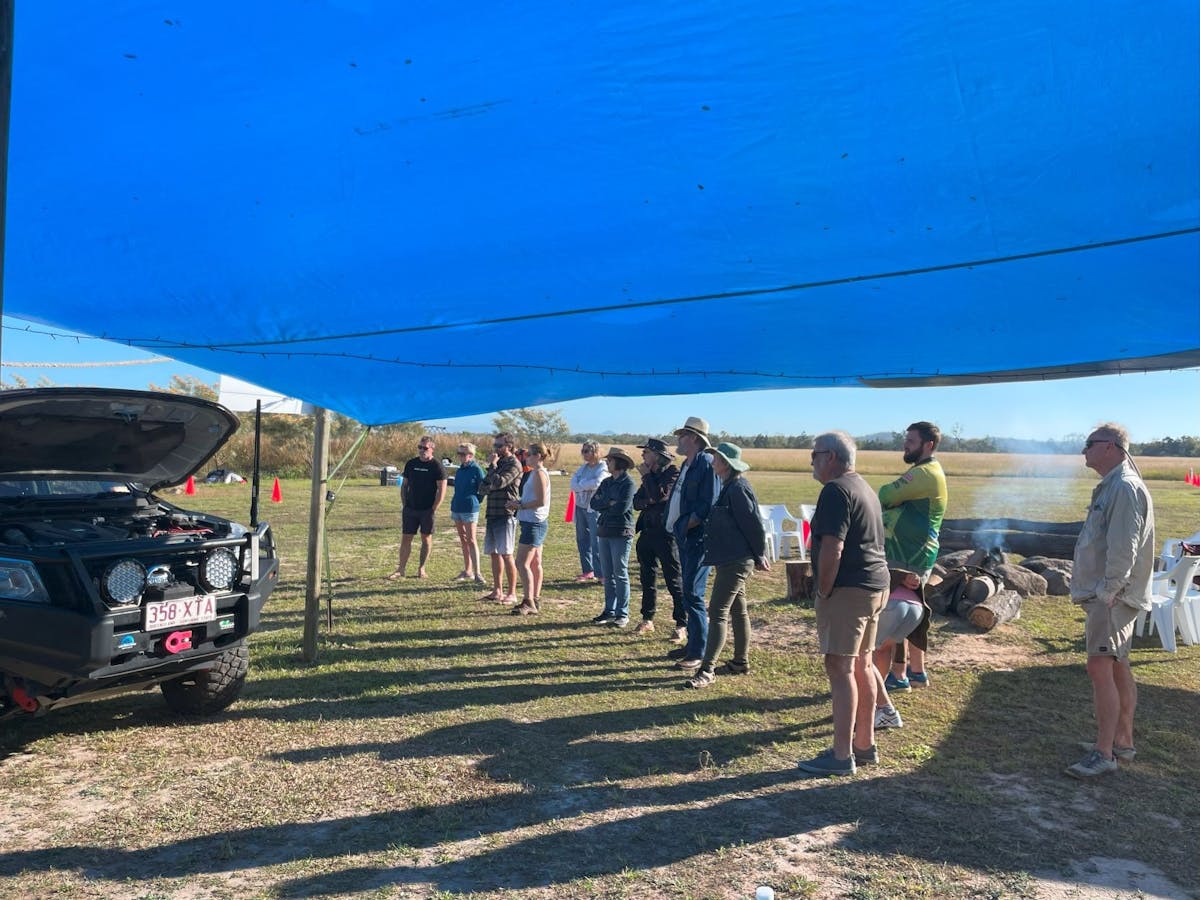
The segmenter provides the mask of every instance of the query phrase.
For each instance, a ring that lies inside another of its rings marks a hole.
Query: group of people
[[[492,590],[481,599],[513,605],[515,615],[537,614],[543,579],[541,549],[547,533],[551,493],[549,477],[544,467],[545,448],[536,442],[527,446],[518,460],[516,444],[510,433],[496,435],[486,470],[475,460],[476,446],[469,442],[459,444],[450,513],[463,554],[463,569],[453,580],[487,586],[481,566],[477,532],[481,509],[484,516],[483,552],[491,557]],[[393,580],[405,577],[414,537],[420,532],[421,545],[417,578],[427,578],[426,565],[432,544],[434,520],[445,495],[448,478],[445,467],[434,458],[435,439],[427,435],[418,440],[418,456],[408,461],[401,474],[402,531],[397,568],[386,577]],[[515,590],[519,574],[523,596],[518,604]]]
[[[629,559],[637,554],[641,591],[639,635],[655,631],[659,572],[671,598],[674,648],[666,654],[693,690],[711,685],[718,676],[748,673],[751,632],[745,588],[753,572],[770,570],[764,529],[741,449],[728,441],[713,445],[706,420],[691,416],[675,433],[674,451],[656,437],[639,446],[641,463],[617,446],[601,457],[595,441],[582,444],[583,463],[571,477],[581,581],[603,583],[605,604],[592,623],[622,629],[630,623]],[[948,498],[945,474],[935,455],[942,434],[934,424],[922,420],[907,427],[902,455],[910,469],[876,493],[855,470],[856,444],[844,431],[828,431],[813,439],[812,475],[822,486],[810,525],[817,634],[831,691],[834,746],[798,766],[812,775],[848,775],[879,760],[875,731],[904,726],[891,695],[929,684],[926,657],[930,610],[924,596],[938,555],[940,529]],[[1104,775],[1134,756],[1132,724],[1137,695],[1128,659],[1136,613],[1148,607],[1154,543],[1152,503],[1128,450],[1128,435],[1119,425],[1105,424],[1095,429],[1084,450],[1086,464],[1101,475],[1076,551],[1072,596],[1087,612],[1088,673],[1092,681],[1098,733],[1083,759],[1066,770],[1078,779]],[[520,461],[511,434],[498,434],[485,468],[475,461],[475,446],[461,443],[451,513],[461,544],[464,566],[457,579],[485,585],[475,532],[481,507],[485,517],[484,552],[491,557],[491,591],[479,599],[511,605],[516,616],[537,614],[543,585],[542,546],[547,533],[551,491],[542,445],[530,444]],[[414,534],[422,535],[418,577],[425,577],[434,516],[445,495],[446,472],[433,458],[433,439],[424,436],[403,472],[402,536],[398,568],[389,578],[404,577]],[[717,666],[732,631],[733,657]]]

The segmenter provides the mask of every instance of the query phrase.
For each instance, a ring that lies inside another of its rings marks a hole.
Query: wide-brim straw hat
[[[684,425],[672,433],[679,435],[686,431],[696,435],[702,440],[706,448],[711,445],[709,438],[709,424],[703,418],[697,417],[688,417]]]
[[[637,464],[626,451],[619,447],[613,446],[608,451],[604,458],[607,459],[612,458],[624,460],[632,468]]]
[[[714,448],[707,448],[704,452],[721,457],[734,471],[741,473],[751,469],[750,465],[742,459],[742,449],[736,445],[726,442],[722,442]]]

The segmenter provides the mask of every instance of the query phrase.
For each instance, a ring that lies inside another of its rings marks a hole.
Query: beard
[[[916,450],[903,452],[903,461],[907,464],[916,464],[921,458],[921,452],[922,448],[917,448]]]

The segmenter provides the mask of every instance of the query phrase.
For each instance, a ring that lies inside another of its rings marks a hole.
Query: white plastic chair
[[[1171,653],[1176,651],[1176,630],[1185,644],[1192,645],[1200,642],[1200,632],[1198,618],[1200,611],[1200,591],[1193,586],[1193,580],[1200,568],[1200,556],[1180,556],[1171,568],[1155,574],[1152,579],[1152,605],[1149,618],[1151,632],[1157,630],[1164,649]]]
[[[760,521],[762,525],[765,537],[766,555],[771,562],[776,562],[779,558],[771,521],[769,518],[762,515],[763,508],[760,504]]]
[[[759,514],[768,537],[768,546],[774,549],[772,559],[776,560],[781,556],[789,556],[786,552],[789,541],[794,545],[796,558],[800,560],[807,559],[804,543],[802,522],[788,512],[785,505],[780,504],[768,505],[759,504]],[[785,530],[784,526],[790,523],[794,526],[794,530]]]

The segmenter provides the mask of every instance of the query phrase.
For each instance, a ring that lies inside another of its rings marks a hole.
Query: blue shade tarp
[[[369,423],[469,414],[593,395],[638,395],[806,386],[957,383],[1200,365],[1200,40],[1196,3],[896,3],[868,10],[843,4],[659,2],[464,4],[368,2],[246,3],[67,2],[20,3],[14,38],[5,312],[130,343],[323,405]]]

